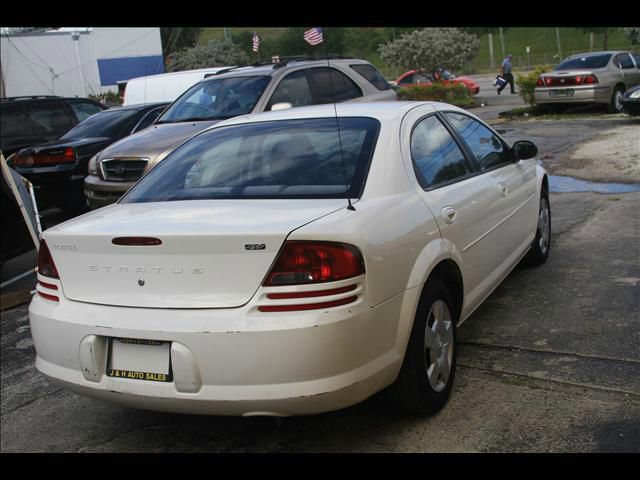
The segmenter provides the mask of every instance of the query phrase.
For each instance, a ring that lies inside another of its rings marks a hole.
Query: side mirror
[[[274,104],[271,108],[271,111],[275,111],[289,109],[293,108],[292,104],[288,102],[280,102],[282,103],[278,103]]]
[[[517,160],[524,160],[532,158],[536,156],[538,152],[537,146],[531,141],[522,140],[516,142],[513,146],[514,155]]]

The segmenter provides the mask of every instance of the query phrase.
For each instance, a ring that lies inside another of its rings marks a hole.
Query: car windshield
[[[594,55],[571,58],[564,61],[555,69],[557,70],[582,69],[588,69],[603,68],[606,66],[612,55],[610,54],[602,54],[598,55]]]
[[[124,109],[115,108],[117,109],[108,110],[97,113],[87,118],[71,129],[61,137],[61,139],[92,138],[106,137],[111,138],[121,135],[129,125],[133,126],[134,117],[138,114],[138,110]]]
[[[178,200],[268,198],[358,198],[361,194],[380,126],[378,121],[372,118],[351,117],[339,119],[339,135],[335,118],[285,120],[253,123],[212,129],[193,138],[174,151],[127,193],[119,203],[160,202]]]
[[[169,123],[200,120],[218,120],[251,113],[270,80],[270,76],[242,76],[209,80],[196,84],[179,97],[164,113],[155,123]]]

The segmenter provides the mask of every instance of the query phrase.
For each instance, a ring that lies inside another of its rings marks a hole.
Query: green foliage
[[[202,68],[241,65],[248,63],[248,56],[235,44],[229,40],[212,40],[206,45],[198,45],[192,48],[179,51],[174,53],[169,56],[167,70],[170,72]]]
[[[516,76],[516,82],[515,82],[524,101],[530,105],[534,105],[534,90],[536,86],[536,82],[541,74],[552,70],[552,66],[546,65],[544,66],[537,66],[530,72],[526,74],[520,74]]]
[[[165,59],[171,54],[180,50],[193,47],[197,44],[199,38],[204,28],[162,27],[160,29],[162,47]]]
[[[89,98],[105,105],[111,106],[118,105],[122,105],[122,100],[119,94],[116,92],[110,90],[106,92],[98,94],[89,94],[88,97]]]
[[[472,96],[467,87],[459,83],[451,83],[447,84],[440,82],[427,85],[415,85],[400,89],[398,93],[398,100],[429,101],[438,101],[460,106],[466,106],[474,103]]]
[[[480,44],[476,36],[461,31],[455,28],[426,28],[405,34],[395,41],[380,46],[379,50],[382,60],[386,63],[406,69],[421,68],[431,71],[441,68],[452,70],[458,70],[472,61],[478,52]]]
[[[624,27],[626,28],[622,28],[622,30],[625,36],[631,41],[632,45],[636,45],[640,43],[640,27]]]

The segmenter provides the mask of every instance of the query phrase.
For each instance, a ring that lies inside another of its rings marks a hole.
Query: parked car
[[[85,395],[137,408],[188,413],[232,415],[292,415],[317,413],[354,405],[389,385],[401,408],[431,414],[444,406],[452,388],[456,364],[456,330],[523,258],[537,266],[549,256],[550,216],[547,173],[533,158],[538,149],[528,140],[511,145],[477,117],[452,105],[428,102],[385,102],[316,106],[244,116],[225,121],[186,141],[139,181],[118,203],[51,228],[42,234],[37,292],[28,309],[39,370],[54,382]]]
[[[621,101],[624,111],[630,115],[636,116],[640,115],[640,85],[638,85],[629,89],[625,92]]]
[[[458,83],[465,85],[469,90],[471,95],[475,95],[479,93],[480,89],[476,81],[470,77],[464,76],[457,76],[444,69],[437,69],[436,71],[430,72],[423,69],[414,69],[404,73],[393,82],[399,87],[405,87],[419,85],[428,85],[440,80],[445,84]]]
[[[92,173],[85,179],[85,190],[91,208],[97,208],[114,202],[146,172],[152,168],[177,146],[191,136],[227,118],[268,110],[334,102],[352,102],[393,100],[397,98],[395,92],[373,65],[363,60],[352,59],[310,60],[304,57],[272,63],[223,70],[191,87],[173,103],[146,133],[119,141],[96,156],[96,166],[92,166]]]
[[[640,54],[623,51],[598,52],[584,53],[570,56],[561,63],[551,72],[542,74],[538,79],[534,91],[534,99],[536,104],[545,105],[562,105],[587,103],[606,104],[610,113],[617,113],[622,111],[622,98],[625,90],[640,83]]]
[[[14,155],[13,165],[17,172],[28,179],[33,184],[39,204],[44,207],[53,204],[67,211],[78,212],[86,209],[86,201],[84,193],[83,182],[88,173],[88,165],[91,158],[112,143],[124,137],[143,130],[149,126],[166,107],[169,103],[155,103],[151,104],[116,108],[103,111],[88,118],[74,127],[56,141],[40,144],[22,149]]]
[[[230,67],[218,67],[159,74],[134,78],[126,82],[120,82],[119,87],[123,101],[123,105],[131,105],[156,102],[172,102],[193,85],[204,79]]]
[[[13,97],[0,99],[0,148],[7,159],[16,151],[27,146],[55,140],[75,125],[92,115],[106,109],[103,105],[90,99],[82,98],[66,98],[54,96],[34,96],[30,97]]]

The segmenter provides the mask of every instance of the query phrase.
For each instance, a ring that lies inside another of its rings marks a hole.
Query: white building
[[[1,94],[6,97],[41,95],[78,96],[83,97],[108,91],[118,92],[117,82],[132,78],[164,72],[160,28],[84,28],[66,28],[36,33],[4,34],[0,35],[0,62],[3,90]]]

